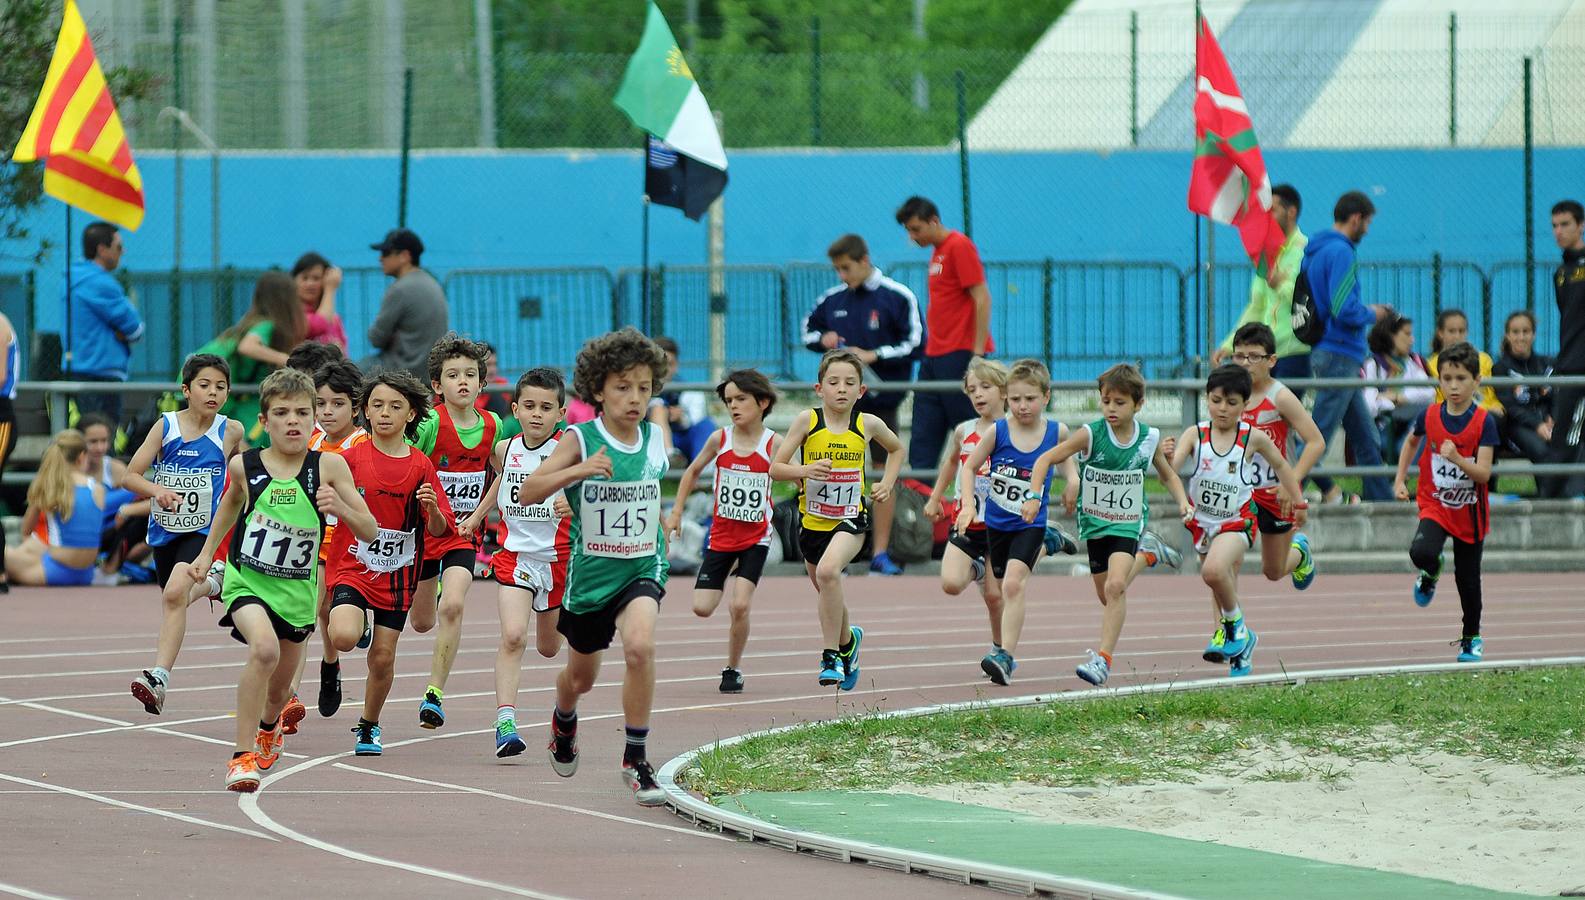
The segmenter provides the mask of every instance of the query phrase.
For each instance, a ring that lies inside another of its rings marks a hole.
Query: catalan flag
[[[142,181],[102,69],[96,57],[84,21],[74,0],[65,0],[62,28],[39,98],[12,158],[18,162],[41,161],[45,163],[44,189],[49,195],[102,219],[136,231],[145,215]]]

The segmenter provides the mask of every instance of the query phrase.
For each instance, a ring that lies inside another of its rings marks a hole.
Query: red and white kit
[[[1276,407],[1275,399],[1285,385],[1274,379],[1252,408],[1247,405],[1240,420],[1264,432],[1276,446],[1284,459],[1288,459],[1289,424]],[[1292,524],[1291,519],[1284,519],[1280,512],[1280,502],[1277,495],[1278,480],[1275,472],[1263,457],[1257,454],[1249,457],[1247,464],[1252,485],[1254,502],[1280,524]]]
[[[558,492],[538,503],[525,505],[518,500],[519,488],[543,463],[557,446],[562,432],[558,432],[538,446],[529,448],[521,435],[514,436],[505,449],[502,472],[498,485],[497,503],[505,531],[503,546],[492,558],[492,573],[498,584],[528,590],[534,594],[533,607],[537,613],[560,607],[565,587],[570,546],[570,519],[556,516],[553,502],[562,495]]]
[[[1478,484],[1460,468],[1437,452],[1444,441],[1451,440],[1459,454],[1469,459],[1477,458],[1488,412],[1478,406],[1463,429],[1456,433],[1450,432],[1442,419],[1443,404],[1434,404],[1424,413],[1425,433],[1419,456],[1419,474],[1416,499],[1420,518],[1435,521],[1453,538],[1466,543],[1482,541],[1489,532],[1489,484]]]
[[[756,545],[769,545],[771,538],[772,501],[770,471],[770,446],[775,434],[766,428],[755,450],[744,456],[733,450],[731,429],[721,429],[720,448],[715,456],[714,516],[709,539],[709,549],[722,552],[737,552]]]
[[[1209,421],[1201,421],[1196,428],[1197,446],[1194,473],[1189,477],[1188,494],[1194,508],[1193,518],[1186,523],[1198,553],[1204,555],[1217,535],[1225,533],[1242,533],[1248,545],[1252,545],[1256,521],[1253,509],[1252,473],[1249,469],[1248,445],[1253,429],[1249,423],[1240,421],[1236,438],[1227,452],[1217,454],[1211,439],[1212,429]]]
[[[487,483],[491,456],[495,443],[498,425],[494,417],[487,413],[478,413],[484,418],[483,435],[477,446],[469,449],[463,445],[447,408],[443,404],[436,410],[438,417],[435,445],[430,457],[458,525],[479,507]],[[426,544],[425,561],[441,560],[448,552],[458,550],[475,551],[475,541],[451,534]]]

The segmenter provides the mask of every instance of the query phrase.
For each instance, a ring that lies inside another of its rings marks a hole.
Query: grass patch
[[[899,784],[1028,783],[1060,787],[1194,780],[1197,776],[1237,772],[1271,748],[1286,747],[1292,757],[1262,768],[1260,778],[1273,781],[1340,780],[1348,774],[1335,760],[1384,760],[1436,752],[1529,766],[1555,774],[1585,774],[1585,668],[1546,669],[1364,678],[1354,680],[1105,698],[1018,708],[976,710],[902,719],[863,715],[803,727],[704,752],[681,776],[689,787],[711,797],[745,792],[888,788]]]

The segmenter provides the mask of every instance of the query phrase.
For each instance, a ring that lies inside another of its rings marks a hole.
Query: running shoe
[[[569,731],[563,733],[553,718],[551,725],[552,736],[547,748],[549,752],[552,769],[561,777],[571,777],[578,768],[579,753],[576,742],[576,725]]]
[[[972,581],[981,584],[983,586],[986,573],[986,563],[978,557],[970,560]]]
[[[845,674],[842,659],[836,651],[828,650],[823,650],[821,666],[818,677],[818,683],[822,686],[828,686],[837,685],[843,681]]]
[[[273,766],[280,756],[281,751],[284,745],[284,736],[279,725],[276,729],[268,730],[261,729],[257,732],[254,755],[257,768],[262,771],[266,771]]]
[[[1483,641],[1480,635],[1467,637],[1455,642],[1459,647],[1460,651],[1456,658],[1458,662],[1480,662],[1483,657]]]
[[[1416,579],[1413,590],[1414,603],[1422,608],[1430,605],[1434,597],[1440,572],[1445,564],[1445,554],[1439,557],[1436,572],[1420,571]]]
[[[419,711],[419,718],[421,727],[432,730],[442,727],[445,721],[445,717],[441,703],[441,698],[432,691],[427,691]]]
[[[225,564],[224,560],[215,560],[211,566],[202,585],[201,599],[215,599],[220,597],[224,582]]]
[[[739,670],[731,667],[723,668],[719,689],[720,693],[735,694],[743,692],[743,676]]]
[[[356,645],[360,649],[366,649],[372,644],[372,625],[370,613],[365,609],[365,628]]]
[[[1003,686],[1010,684],[1012,672],[1016,667],[1016,663],[1007,651],[1003,649],[988,655],[982,660],[981,665],[982,670],[995,684]]]
[[[890,558],[889,553],[883,551],[874,555],[870,563],[869,569],[870,575],[889,576],[899,576],[903,574],[903,568]]]
[[[1252,630],[1247,630],[1248,640],[1242,652],[1230,658],[1230,677],[1241,677],[1249,675],[1252,669],[1252,658],[1258,642],[1258,635]]]
[[[651,807],[663,805],[665,798],[665,793],[656,782],[651,764],[646,760],[624,761],[622,771],[624,781],[633,791],[636,802],[642,806]]]
[[[526,745],[518,733],[514,721],[499,721],[496,730],[496,745],[495,754],[497,758],[505,758],[522,754],[526,749]]]
[[[1109,676],[1109,664],[1103,656],[1091,650],[1087,661],[1076,667],[1076,673],[1078,677],[1092,685],[1099,686],[1104,685]]]
[[[860,668],[858,663],[860,647],[865,632],[860,626],[850,625],[850,631],[851,643],[847,654],[843,657],[844,677],[838,687],[844,691],[851,691],[856,686],[860,672]]]
[[[281,730],[284,735],[297,734],[299,723],[306,717],[306,708],[295,692],[283,708],[280,718]],[[267,768],[265,765],[260,768]]]
[[[343,696],[342,692],[341,669],[339,662],[333,663],[326,663],[322,661],[320,669],[321,674],[318,701],[318,711],[322,717],[331,717],[339,710]]]
[[[146,712],[153,715],[161,715],[166,697],[166,686],[164,682],[156,677],[148,670],[144,670],[140,678],[131,683],[130,689],[133,696],[143,705]]]
[[[1053,522],[1048,521],[1045,527],[1043,543],[1047,555],[1052,556],[1059,552],[1075,556],[1078,552],[1077,545],[1071,536]]]
[[[1225,638],[1223,651],[1229,662],[1243,652],[1246,647],[1250,642],[1249,636],[1251,633],[1245,624],[1245,620],[1242,615],[1237,621],[1223,621],[1223,630]]]
[[[1205,661],[1218,664],[1227,663],[1229,658],[1225,649],[1226,639],[1225,629],[1221,626],[1217,626],[1202,656]]]
[[[380,726],[376,723],[370,723],[360,719],[359,723],[350,729],[358,736],[355,745],[355,756],[380,756],[383,752]]]
[[[1182,555],[1180,551],[1168,543],[1153,531],[1146,530],[1141,535],[1139,543],[1139,551],[1145,553],[1152,561],[1149,566],[1153,568],[1164,563],[1169,568],[1176,570],[1180,568]]]
[[[1316,573],[1315,563],[1311,551],[1308,536],[1304,534],[1299,534],[1293,540],[1291,546],[1299,550],[1301,557],[1300,561],[1291,575],[1293,585],[1298,590],[1302,591],[1308,588],[1314,580]]]
[[[228,761],[226,786],[229,791],[245,793],[257,792],[260,782],[259,769],[254,752],[246,752]]]

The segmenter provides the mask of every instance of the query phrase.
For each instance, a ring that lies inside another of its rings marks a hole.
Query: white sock
[[[510,722],[515,725],[515,706],[509,705],[498,706],[498,713],[497,722],[498,724]]]

